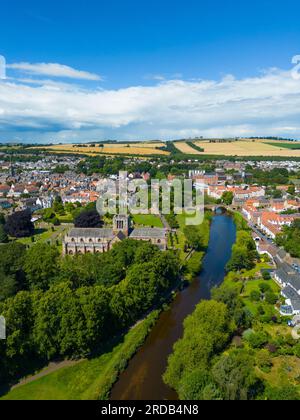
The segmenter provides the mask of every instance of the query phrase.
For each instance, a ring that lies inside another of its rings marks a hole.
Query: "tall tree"
[[[31,220],[31,212],[27,211],[22,211],[14,213],[8,217],[5,225],[5,229],[8,235],[18,238],[27,237],[33,235],[34,231],[34,225]]]
[[[7,243],[8,241],[8,236],[5,230],[4,225],[0,224],[0,244]]]
[[[76,228],[100,228],[103,224],[103,222],[99,214],[96,210],[92,210],[90,211],[84,211],[79,214],[75,219],[74,223]]]
[[[27,252],[24,262],[24,270],[26,274],[26,279],[30,289],[37,289],[46,290],[54,279],[58,276],[59,271],[59,267],[58,260],[60,255],[58,249],[54,246],[43,244],[37,244],[31,247]]]

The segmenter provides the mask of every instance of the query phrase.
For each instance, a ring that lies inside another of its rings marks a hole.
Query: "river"
[[[121,375],[118,381],[113,388],[111,395],[111,400],[178,400],[177,393],[163,383],[162,376],[166,369],[168,357],[172,353],[173,345],[183,334],[183,320],[194,311],[196,305],[203,299],[209,299],[212,287],[220,285],[223,281],[225,274],[225,267],[231,255],[231,249],[236,237],[236,229],[233,219],[230,215],[219,211],[212,219],[209,245],[204,259],[201,273],[190,286],[178,294],[168,310],[162,313],[156,325],[152,330],[144,344],[130,362],[127,368]]]

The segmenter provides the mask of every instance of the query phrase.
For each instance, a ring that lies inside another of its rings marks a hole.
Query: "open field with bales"
[[[48,151],[52,151],[56,153],[67,153],[82,154],[91,156],[95,156],[99,154],[111,156],[118,155],[139,155],[143,156],[160,155],[169,155],[169,152],[158,149],[164,146],[164,143],[157,142],[145,143],[139,142],[141,143],[107,143],[91,145],[74,145],[70,144],[62,145],[54,145],[42,147],[38,147],[38,149],[43,149]]]

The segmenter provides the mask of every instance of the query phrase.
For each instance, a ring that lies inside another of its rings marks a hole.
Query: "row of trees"
[[[253,169],[252,167],[247,167],[247,182],[255,183],[266,186],[273,185],[284,185],[289,183],[289,179],[290,175],[288,170],[284,168],[275,168],[269,171],[266,171],[262,169],[256,169],[258,168]]]
[[[240,230],[237,233],[236,243],[233,245],[231,258],[226,267],[227,271],[240,271],[244,269],[249,270],[255,267],[255,263],[258,257],[255,244],[252,237],[250,231]]]
[[[5,246],[6,258],[0,257],[0,284],[10,279],[14,280],[15,294],[0,303],[0,312],[7,320],[7,340],[0,343],[0,377],[8,379],[22,372],[22,368],[34,360],[46,362],[56,357],[85,357],[97,349],[109,339],[134,323],[155,304],[159,302],[161,298],[178,280],[179,262],[175,254],[171,252],[162,252],[156,247],[148,243],[127,240],[114,247],[112,251],[104,255],[87,255],[73,258],[60,258],[55,249],[48,245],[35,245],[28,252],[15,243]],[[14,260],[15,267],[10,267],[13,260],[12,253],[19,249],[19,256]]]

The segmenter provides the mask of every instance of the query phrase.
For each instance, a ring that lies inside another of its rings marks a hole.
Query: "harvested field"
[[[103,144],[99,143],[99,145],[95,145],[94,147],[90,145],[74,145],[70,144],[66,145],[54,145],[43,147],[38,147],[40,148],[58,153],[67,153],[82,154],[86,155],[95,156],[98,154],[111,155],[139,155],[143,156],[152,155],[169,155],[169,152],[164,151],[157,149],[163,146],[163,143],[148,143],[108,144]]]
[[[188,143],[184,142],[174,142],[175,147],[181,152],[185,154],[193,155],[197,155],[204,154],[190,146]]]
[[[300,157],[300,150],[292,150],[285,147],[279,147],[275,145],[267,144],[266,145],[265,140],[239,140],[241,141],[224,142],[220,142],[212,143],[208,141],[199,141],[195,142],[196,145],[204,149],[203,154],[208,155],[240,156],[260,156],[273,157],[277,156],[284,157]]]

